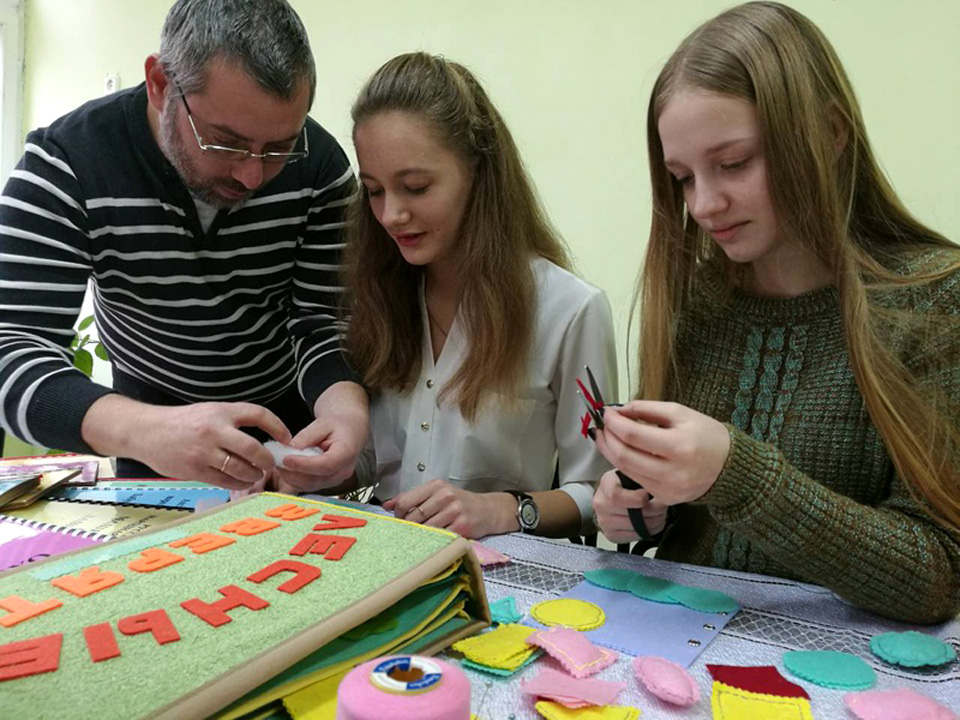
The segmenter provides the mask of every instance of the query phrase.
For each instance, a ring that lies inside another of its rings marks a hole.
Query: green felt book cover
[[[203,718],[241,700],[252,707],[263,691],[322,676],[323,668],[341,668],[352,661],[351,650],[373,652],[380,646],[416,646],[419,652],[435,652],[490,622],[479,566],[467,542],[451,533],[345,507],[266,492],[133,536],[0,574],[0,684],[4,713],[13,717],[128,718]],[[420,641],[441,627],[451,629],[424,648]]]

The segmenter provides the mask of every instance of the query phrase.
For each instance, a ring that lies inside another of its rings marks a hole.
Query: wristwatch
[[[517,498],[518,504],[516,515],[522,533],[532,533],[538,527],[540,520],[540,511],[534,499],[528,494],[521,491],[511,490],[504,491]]]

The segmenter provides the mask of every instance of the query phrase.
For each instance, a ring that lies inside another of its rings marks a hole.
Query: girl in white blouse
[[[461,65],[423,53],[411,53],[391,59],[366,83],[353,107],[354,138],[363,188],[353,206],[346,253],[349,324],[346,344],[352,361],[372,393],[371,418],[373,456],[358,465],[359,484],[376,484],[375,495],[399,517],[475,537],[521,530],[557,537],[592,531],[591,499],[596,481],[610,466],[580,432],[581,404],[574,379],[589,365],[607,398],[617,397],[615,347],[611,312],[604,293],[571,274],[569,255],[543,214],[507,127],[475,78]],[[550,489],[558,467],[560,489]]]

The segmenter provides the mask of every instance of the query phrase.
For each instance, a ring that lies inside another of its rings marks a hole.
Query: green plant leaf
[[[85,317],[78,325],[78,330],[82,331],[89,327],[94,321],[95,317],[92,315]]]
[[[101,359],[105,361],[109,362],[109,357],[105,348],[101,343],[97,343],[94,350],[96,355]]]
[[[78,346],[79,340],[79,336],[75,334],[70,344],[71,349],[76,349]]]
[[[84,349],[80,349],[76,351],[74,359],[74,366],[89,377],[92,375],[93,363],[93,357],[90,352]]]

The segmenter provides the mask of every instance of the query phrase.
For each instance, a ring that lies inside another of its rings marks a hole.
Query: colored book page
[[[82,472],[80,468],[50,470],[42,472],[38,485],[10,502],[6,503],[2,508],[6,511],[24,508],[49,495],[68,482],[73,478],[79,476]]]
[[[79,548],[100,543],[105,539],[95,536],[89,536],[64,529],[60,530],[31,526],[0,517],[0,572],[31,562],[35,562]]]
[[[177,487],[168,485],[156,487],[149,486],[133,487],[114,486],[110,487],[97,486],[89,488],[79,487],[62,488],[53,495],[57,499],[85,502],[110,503],[118,505],[132,505],[195,510],[198,502],[221,503],[229,500],[230,494],[228,490],[208,485],[203,487]]]
[[[0,476],[0,508],[35,488],[39,485],[40,479],[40,473],[24,472],[16,472],[6,476]]]
[[[126,537],[138,534],[150,528],[157,527],[189,515],[188,510],[166,509],[142,507],[101,505],[63,501],[41,501],[23,509],[10,511],[3,514],[33,521],[119,537]]]
[[[78,484],[93,484],[98,477],[107,478],[114,476],[114,471],[109,458],[92,455],[74,454],[58,454],[52,455],[14,457],[0,458],[0,473],[4,467],[28,467],[41,466],[47,469],[62,469],[80,467],[83,471],[79,479],[74,481]]]

